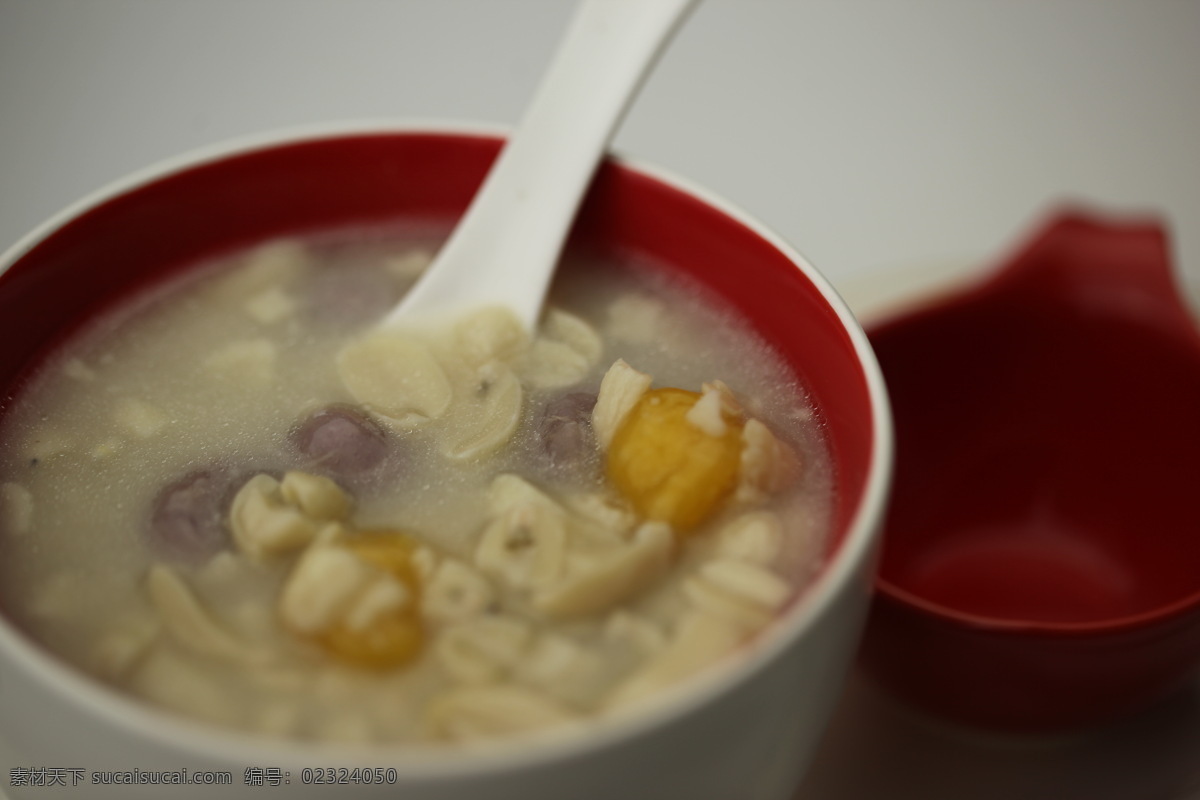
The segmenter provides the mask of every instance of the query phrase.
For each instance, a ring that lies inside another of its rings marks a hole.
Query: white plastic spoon
[[[568,231],[595,170],[621,118],[664,45],[698,0],[584,0],[577,10],[564,38],[515,135],[508,142],[468,209],[430,267],[382,324],[389,328],[432,319],[442,320],[487,306],[508,306],[530,332],[535,329],[546,292]]]

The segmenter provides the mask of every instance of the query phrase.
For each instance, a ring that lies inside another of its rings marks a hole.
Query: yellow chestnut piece
[[[363,630],[353,630],[343,625],[339,625],[322,636],[321,642],[328,652],[348,664],[369,669],[382,670],[402,666],[412,660],[421,650],[424,640],[424,632],[417,618],[409,615],[399,616],[387,615],[376,620]]]
[[[702,398],[701,394],[675,388],[661,388],[645,393],[618,427],[608,451],[607,470],[609,478],[641,515],[649,519],[667,522],[679,533],[697,526],[715,511],[736,486],[740,464],[742,422],[726,409],[715,405],[712,411],[720,416],[707,425],[697,425],[692,410]]]
[[[420,582],[412,557],[419,544],[403,533],[385,531],[362,532],[345,541],[344,546],[365,562],[380,569],[395,581],[384,580],[369,584],[359,593],[355,603],[338,623],[320,635],[319,640],[326,650],[346,663],[370,669],[386,669],[402,666],[417,656],[424,643],[424,632],[420,617]]]
[[[344,541],[344,546],[367,562],[388,572],[415,591],[419,586],[418,574],[413,561],[413,555],[420,545],[416,540],[400,531],[365,531],[354,534]]]

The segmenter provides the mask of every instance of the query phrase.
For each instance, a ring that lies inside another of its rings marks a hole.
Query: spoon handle
[[[487,305],[505,305],[514,311],[529,330],[535,328],[547,288],[577,209],[610,139],[642,81],[671,35],[698,0],[584,0],[575,13],[567,32],[516,133],[506,145],[465,214],[429,269],[385,320],[384,326],[472,310]]]

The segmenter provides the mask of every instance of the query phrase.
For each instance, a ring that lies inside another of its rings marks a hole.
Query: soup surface
[[[405,231],[345,231],[275,242],[205,265],[97,320],[46,361],[6,412],[0,432],[0,595],[5,614],[54,653],[127,693],[194,718],[269,735],[308,740],[442,742],[488,740],[620,712],[738,651],[796,595],[820,566],[832,506],[832,480],[818,420],[782,362],[738,320],[698,289],[654,269],[576,254],[559,271],[540,330],[530,338],[506,313],[491,309],[421,331],[378,331],[376,324],[428,264],[435,240]]]

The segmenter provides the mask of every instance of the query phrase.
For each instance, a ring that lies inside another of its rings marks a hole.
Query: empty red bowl
[[[1115,223],[1068,212],[1055,219],[1010,261],[980,284],[879,323],[870,331],[894,405],[897,457],[893,497],[885,524],[884,551],[862,659],[880,682],[918,706],[967,724],[1005,729],[1050,730],[1091,725],[1140,708],[1187,682],[1200,661],[1200,335],[1173,282],[1164,233],[1152,222]]]

